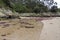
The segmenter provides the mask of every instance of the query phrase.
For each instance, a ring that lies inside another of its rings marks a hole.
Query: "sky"
[[[53,0],[58,3],[57,4],[58,8],[60,8],[60,0]]]

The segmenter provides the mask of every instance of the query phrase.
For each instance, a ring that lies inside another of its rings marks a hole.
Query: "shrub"
[[[34,6],[33,12],[36,13],[40,13],[40,9],[37,5],[35,8]]]

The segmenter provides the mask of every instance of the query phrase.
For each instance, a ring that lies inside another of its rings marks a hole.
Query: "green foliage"
[[[60,12],[60,8],[58,8],[58,12]]]
[[[20,0],[0,0],[0,7],[3,5],[10,8],[15,11],[21,13],[35,13],[48,12],[49,11],[47,7],[43,5],[45,4],[44,3],[37,1],[36,3],[36,0],[32,1],[33,0],[24,0],[26,1]],[[53,6],[51,10],[50,9],[51,12],[54,11],[56,12],[57,8],[56,10]],[[54,10],[53,11],[53,9],[54,9]]]
[[[0,1],[0,7],[3,7],[5,5],[3,1],[1,0]]]
[[[34,7],[34,10],[32,10],[36,13],[40,13],[41,8],[40,10],[39,6]]]

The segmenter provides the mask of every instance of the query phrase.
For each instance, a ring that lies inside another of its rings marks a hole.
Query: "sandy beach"
[[[39,40],[41,31],[43,27],[43,23],[35,20],[36,19],[28,19],[24,18],[26,19],[23,18],[21,19],[17,19],[5,20],[3,21],[2,19],[0,22],[0,40]]]
[[[42,21],[44,24],[42,31],[40,35],[40,40],[60,40],[60,17],[56,17],[50,20],[44,20]]]
[[[0,23],[0,40],[60,40],[60,17],[45,17],[47,18],[43,17],[42,18],[40,17],[21,17],[21,19],[15,19],[5,20],[1,20]]]

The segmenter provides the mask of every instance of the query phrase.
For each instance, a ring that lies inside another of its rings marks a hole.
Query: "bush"
[[[34,6],[33,12],[36,13],[40,13],[40,9],[37,5],[35,8]]]

